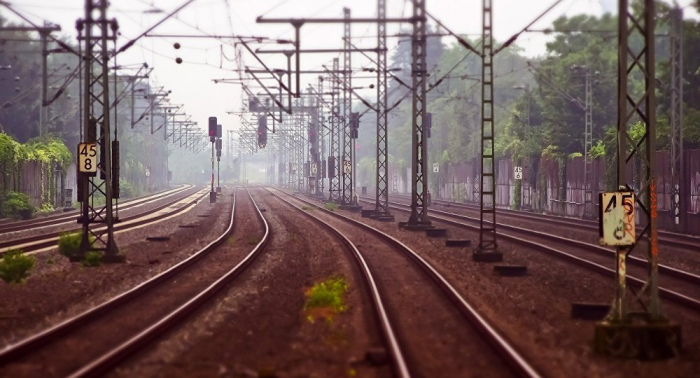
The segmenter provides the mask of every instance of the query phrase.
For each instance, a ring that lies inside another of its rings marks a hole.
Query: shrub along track
[[[329,230],[345,240],[352,249],[369,287],[377,291],[371,293],[378,318],[393,323],[394,332],[383,326],[383,335],[390,352],[397,376],[445,377],[478,376],[486,372],[491,376],[540,376],[534,367],[492,326],[462,297],[452,285],[425,260],[400,241],[379,230],[319,206],[314,202],[301,199],[280,191],[267,189],[282,200],[302,211],[281,196],[293,197],[293,201],[313,205],[314,213],[305,212]],[[465,321],[470,324],[464,328]]]
[[[23,231],[31,228],[44,227],[64,223],[74,223],[77,218],[80,214],[80,210],[72,210],[67,212],[50,215],[43,217],[38,217],[30,220],[10,221],[0,223],[0,235],[12,232]],[[121,202],[120,201],[119,210],[125,210],[137,207],[161,199],[169,197],[192,188],[192,185],[182,185],[173,189],[161,191],[141,197],[138,197]]]
[[[114,232],[130,229],[159,221],[170,217],[185,211],[193,206],[208,194],[208,189],[202,189],[198,190],[187,188],[187,190],[183,190],[161,197],[144,202],[134,207],[150,204],[152,205],[142,212],[122,218],[119,223],[114,224]],[[76,232],[81,230],[81,228],[71,228],[60,231],[49,232],[0,242],[0,256],[10,249],[21,249],[23,252],[28,253],[46,250],[56,246],[61,233],[66,232]],[[68,221],[61,221],[57,224],[68,224],[74,222]],[[94,224],[97,229],[101,228],[100,224]]]
[[[224,243],[234,231],[235,196],[232,203],[229,225],[225,232],[205,247],[178,264],[135,287],[79,315],[3,349],[0,353],[0,375],[17,377],[24,376],[101,376],[169,330],[184,321],[189,314],[214,297],[216,293],[247,268],[266,246],[270,238],[270,233],[267,223],[258,208],[254,205],[263,230],[261,239],[243,259],[233,263],[228,255],[228,248]],[[248,192],[247,200],[254,203]]]
[[[499,238],[521,245],[529,247],[533,249],[570,262],[585,268],[611,277],[615,275],[614,265],[615,257],[615,252],[596,245],[537,231],[499,223]],[[659,274],[664,286],[659,288],[661,296],[695,311],[700,311],[700,276],[663,265],[659,265]],[[479,219],[433,209],[429,212],[431,220],[439,221],[456,227],[479,231]],[[645,260],[630,255],[628,259],[627,274],[628,283],[636,288],[641,288],[645,282],[641,277],[646,277],[648,266]],[[410,205],[390,201],[390,209],[410,213]]]

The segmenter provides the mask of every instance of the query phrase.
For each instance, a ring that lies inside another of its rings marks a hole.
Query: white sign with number
[[[600,244],[610,246],[629,246],[635,244],[636,237],[635,214],[635,196],[634,192],[609,192],[600,194],[600,210],[602,226],[601,229]]]
[[[96,174],[97,170],[97,143],[79,143],[78,148],[78,169],[80,173]]]
[[[347,160],[344,160],[343,165],[343,172],[346,174],[350,174],[352,171],[352,165],[351,161]]]
[[[517,180],[521,180],[523,175],[523,172],[522,167],[518,166],[517,166],[515,167],[514,168],[514,178]]]
[[[433,163],[433,172],[435,173],[439,173],[439,163]]]
[[[311,172],[312,174],[316,174],[317,172],[317,164],[315,163],[314,162],[311,166]]]

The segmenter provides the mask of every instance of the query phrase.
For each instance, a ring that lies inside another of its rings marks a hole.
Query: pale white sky
[[[231,70],[236,66],[221,55],[222,48],[226,57],[233,58],[233,47],[226,41],[207,39],[167,38],[145,38],[119,57],[119,65],[147,62],[154,70],[154,81],[172,91],[171,98],[173,103],[184,103],[186,111],[205,128],[208,116],[216,115],[225,129],[238,128],[238,117],[225,112],[240,109],[240,87],[228,84],[213,84],[212,79],[237,77]],[[240,34],[289,39],[293,39],[293,29],[290,25],[256,24],[256,16],[287,18],[292,17],[323,17],[342,18],[342,8],[349,7],[355,17],[375,17],[377,0],[197,0],[153,32],[159,34],[216,35]],[[168,12],[184,4],[186,0],[112,0],[109,17],[118,19],[122,36],[119,47],[165,17],[164,13],[143,12],[154,7]],[[61,25],[64,33],[74,36],[76,19],[84,17],[83,0],[9,0],[8,2],[36,23],[41,23],[45,20]],[[494,0],[494,35],[502,41],[519,31],[552,4],[555,0]],[[454,32],[476,34],[481,32],[481,0],[427,0],[427,10]],[[549,26],[554,19],[562,15],[616,13],[616,0],[565,0],[532,27],[541,29]],[[341,48],[342,24],[327,25],[309,24],[302,27],[302,48]],[[536,33],[525,33],[517,42],[530,55],[544,54],[547,37]],[[352,32],[354,36],[365,37],[354,39],[358,46],[376,47],[376,24],[355,24]],[[302,69],[321,69],[323,64],[329,65],[336,54],[302,55]],[[411,0],[387,0],[389,17],[411,16]],[[286,67],[286,60],[272,55],[261,55],[269,67]],[[687,7],[691,0],[680,0],[680,5],[686,7],[686,17],[698,18],[694,10]],[[358,54],[353,59],[353,67],[365,66],[369,62]],[[304,89],[310,81],[315,83],[317,75],[306,75],[302,83]],[[14,22],[18,20],[0,6],[0,12]],[[265,49],[289,48],[289,45],[263,45]],[[375,80],[356,80],[353,85],[368,85]],[[359,91],[369,98],[374,97],[375,90]],[[254,65],[254,57],[245,56],[246,65]],[[399,26],[395,24],[389,27],[389,34],[396,33]],[[183,47],[179,50],[173,49],[173,42],[179,42]],[[175,63],[175,57],[181,57],[185,63],[179,65]],[[392,38],[389,46],[396,46],[397,38]],[[451,43],[452,39],[445,36],[442,43]]]

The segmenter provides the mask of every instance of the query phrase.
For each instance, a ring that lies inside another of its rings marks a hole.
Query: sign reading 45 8
[[[79,172],[91,175],[95,175],[97,171],[97,166],[98,162],[97,157],[97,143],[79,143],[78,148],[78,168]]]

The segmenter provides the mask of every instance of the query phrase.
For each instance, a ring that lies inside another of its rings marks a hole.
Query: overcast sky
[[[187,112],[204,127],[209,116],[217,116],[226,129],[238,127],[238,118],[225,112],[241,109],[240,86],[228,84],[214,84],[213,79],[237,77],[231,70],[236,66],[231,61],[234,51],[231,40],[153,37],[140,39],[137,44],[118,57],[120,65],[147,62],[154,70],[153,80],[171,91],[172,103],[183,103]],[[212,35],[250,35],[293,40],[293,29],[290,25],[256,24],[256,17],[324,17],[341,18],[343,7],[350,7],[353,17],[376,17],[376,0],[197,0],[183,10],[174,18],[162,24],[153,33],[157,34]],[[186,0],[112,0],[108,17],[118,19],[122,36],[117,45],[122,45],[162,19],[168,13],[186,2]],[[84,0],[9,0],[8,2],[34,22],[40,25],[44,20],[61,25],[64,34],[75,36],[75,20],[84,17]],[[553,4],[555,0],[494,0],[494,30],[496,38],[502,41],[519,31]],[[426,0],[427,11],[456,33],[479,35],[481,26],[481,0]],[[562,15],[617,13],[615,0],[564,0],[532,27],[547,28],[553,20]],[[301,28],[302,48],[341,48],[342,24],[308,24]],[[357,46],[376,47],[376,24],[356,24],[351,29]],[[544,53],[547,36],[527,32],[516,43],[532,56]],[[322,65],[329,65],[336,54],[302,55],[302,69],[322,69]],[[412,12],[411,0],[387,0],[388,17],[410,16]],[[261,55],[268,66],[284,68],[287,60],[270,55]],[[694,9],[687,6],[692,0],[682,0],[678,3],[684,7],[687,17],[699,18]],[[368,61],[358,55],[353,57],[353,68],[368,66]],[[0,6],[0,13],[14,21],[19,21]],[[353,85],[368,85],[374,80],[356,80]],[[246,64],[255,66],[253,56],[244,56]],[[400,25],[389,25],[389,34],[396,33]],[[374,97],[375,90],[359,91],[368,97]],[[290,45],[269,45],[259,46],[265,48],[282,48]],[[306,75],[306,82],[316,82],[316,75]],[[388,44],[393,48],[398,42],[398,38],[392,38]],[[183,45],[179,51],[172,48],[175,41]],[[454,40],[445,36],[442,43],[451,44]],[[176,56],[184,60],[179,66],[175,61]],[[402,28],[409,28],[410,24],[402,24]],[[158,14],[152,10],[164,10]]]

